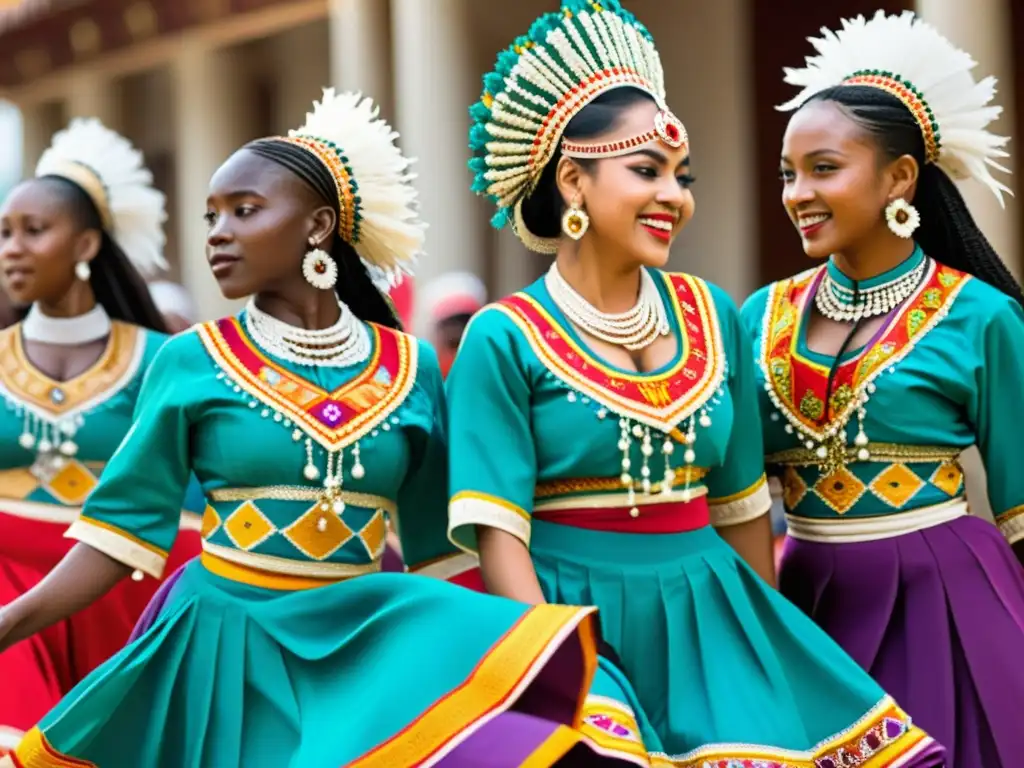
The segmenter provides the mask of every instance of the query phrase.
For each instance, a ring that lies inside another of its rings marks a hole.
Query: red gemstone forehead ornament
[[[688,146],[688,135],[682,122],[668,108],[661,108],[654,118],[654,125],[652,129],[641,134],[612,142],[596,143],[583,143],[562,139],[562,154],[569,157],[594,159],[615,157],[633,153],[639,148],[652,142],[658,141],[674,149]]]

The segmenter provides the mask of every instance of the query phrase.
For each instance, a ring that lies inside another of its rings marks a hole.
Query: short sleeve
[[[410,431],[411,462],[405,478],[398,492],[398,514],[395,522],[408,572],[446,579],[455,578],[478,566],[476,558],[462,553],[447,538],[447,414],[442,379],[436,354],[427,342],[419,341],[417,383],[430,424],[429,429]]]
[[[748,522],[768,512],[771,507],[771,497],[764,469],[763,437],[758,402],[752,347],[741,326],[740,317],[731,299],[719,289],[714,288],[713,292],[721,323],[723,344],[726,351],[728,368],[726,385],[733,404],[733,423],[723,463],[711,469],[706,479],[712,525],[721,527]]]
[[[184,497],[190,480],[190,375],[207,361],[193,334],[185,334],[166,343],[159,351],[145,375],[136,405],[133,425],[106,466],[96,487],[87,500],[80,516],[64,535],[84,543],[133,568],[157,578],[162,576],[168,554],[178,534]]]
[[[1024,540],[1024,472],[1020,471],[1019,457],[1024,453],[1024,399],[1021,394],[1024,383],[1024,313],[1016,302],[1005,300],[994,307],[987,320],[980,344],[983,362],[977,369],[975,397],[970,405],[968,415],[976,430],[977,442],[986,470],[989,498],[996,521],[1005,537],[1011,544]]]
[[[454,542],[468,551],[476,551],[475,526],[488,526],[505,531],[529,546],[532,508],[536,479],[536,456],[530,420],[531,385],[526,366],[520,355],[523,348],[516,343],[517,330],[499,308],[492,306],[475,316],[467,328],[446,384],[449,407],[450,449],[449,475],[450,479],[449,534]]]

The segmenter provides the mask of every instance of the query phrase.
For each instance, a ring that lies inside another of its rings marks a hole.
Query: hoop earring
[[[915,207],[902,198],[897,198],[887,205],[884,212],[888,228],[897,236],[904,239],[909,239],[920,225],[920,215]]]
[[[307,282],[316,288],[322,290],[331,290],[337,282],[338,272],[337,265],[327,252],[316,246],[316,242],[311,239],[310,244],[311,249],[305,254],[302,264],[303,275]]]
[[[562,218],[562,229],[565,234],[572,239],[578,241],[584,236],[588,229],[590,221],[588,216],[584,210],[580,207],[576,201],[579,198],[574,198],[573,202],[565,212]]]
[[[80,261],[75,264],[74,272],[76,277],[83,282],[89,281],[91,276],[91,268],[88,262],[84,261]]]

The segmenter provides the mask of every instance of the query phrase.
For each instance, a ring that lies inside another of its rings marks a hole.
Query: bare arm
[[[476,532],[483,580],[488,592],[528,604],[543,604],[547,602],[543,594],[527,547],[516,537],[502,530],[486,526],[476,526]]]
[[[79,542],[40,583],[13,602],[0,608],[0,651],[91,605],[109,591],[120,581],[131,573],[132,569],[88,545]]]
[[[721,537],[772,587],[776,587],[776,577],[774,559],[771,519],[769,514],[764,514],[752,520],[716,529]]]

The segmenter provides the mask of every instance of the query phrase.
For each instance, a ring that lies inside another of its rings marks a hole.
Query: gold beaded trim
[[[940,156],[941,144],[941,136],[937,122],[931,109],[920,93],[913,85],[894,74],[876,71],[861,71],[845,79],[843,85],[857,85],[873,87],[884,91],[898,98],[912,114],[919,125],[924,139],[927,163],[937,162]]]
[[[562,141],[562,152],[564,156],[594,159],[615,157],[630,153],[636,148],[658,140],[673,148],[688,146],[688,135],[682,122],[668,110],[659,110],[654,119],[654,128],[636,136],[612,142],[594,144],[578,143],[566,139]]]
[[[214,490],[209,493],[210,500],[216,502],[239,502],[263,500],[312,502],[321,500],[324,491],[319,488],[300,486],[280,486],[241,488],[223,488]],[[339,490],[336,496],[348,505],[369,509],[379,509],[392,514],[397,513],[397,503],[387,498],[370,494]]]
[[[358,218],[356,190],[352,174],[343,161],[336,147],[322,140],[307,136],[291,136],[289,137],[277,137],[277,140],[301,147],[316,157],[329,171],[334,181],[338,196],[339,212],[338,233],[345,242],[355,245],[358,237],[356,227]]]
[[[953,461],[959,457],[963,450],[948,446],[925,446],[884,443],[869,443],[866,447],[869,453],[869,462],[930,463],[944,461]],[[794,448],[766,455],[765,461],[767,465],[802,466],[817,466],[821,461],[814,450],[803,448]],[[846,462],[851,463],[858,460],[857,455],[862,447],[849,445],[846,449]]]
[[[592,477],[590,478],[575,478],[545,482],[537,484],[534,495],[536,500],[546,499],[559,496],[581,493],[622,492],[624,488],[621,478],[615,477]],[[701,481],[709,472],[708,468],[691,466],[674,468],[673,489]],[[650,494],[661,493],[663,483],[652,483]],[[634,491],[640,491],[640,483],[634,479]]]

